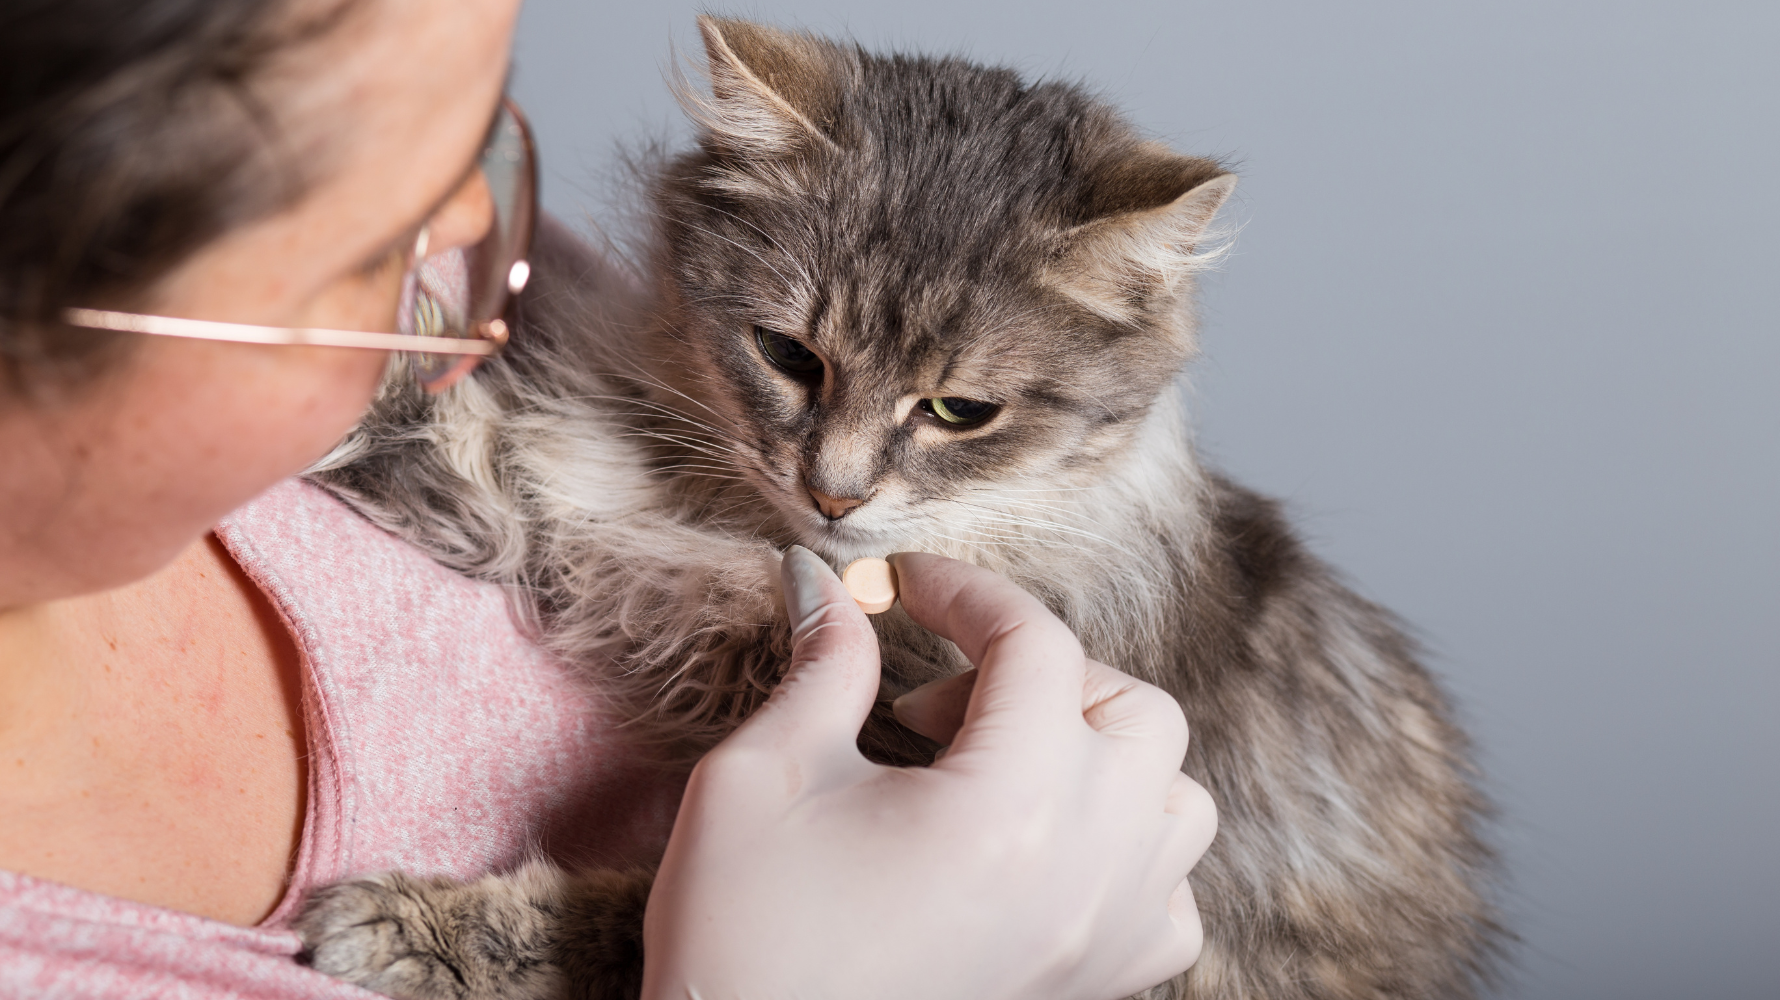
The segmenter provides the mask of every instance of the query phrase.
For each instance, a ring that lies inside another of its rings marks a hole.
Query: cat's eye
[[[780,333],[755,325],[756,338],[762,354],[776,366],[788,372],[799,375],[808,375],[822,371],[823,363],[820,357],[799,341]]]
[[[962,427],[981,423],[999,411],[999,406],[993,403],[956,397],[931,397],[921,401],[921,407],[942,421],[950,425]]]

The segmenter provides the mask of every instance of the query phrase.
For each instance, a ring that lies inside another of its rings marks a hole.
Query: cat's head
[[[1124,451],[1137,427],[1192,353],[1191,275],[1206,265],[1206,229],[1234,186],[1234,177],[1212,160],[1182,156],[1144,138],[1110,107],[1069,83],[1024,84],[1015,73],[956,60],[872,55],[853,47],[740,22],[702,18],[712,90],[687,99],[700,128],[700,148],[670,166],[658,192],[668,318],[662,378],[677,409],[707,425],[722,457],[771,501],[781,522],[807,544],[828,552],[869,551],[1035,503],[1037,492],[1081,485]]]

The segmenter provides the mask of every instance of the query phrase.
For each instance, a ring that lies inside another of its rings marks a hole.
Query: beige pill
[[[867,614],[877,614],[888,610],[897,600],[897,584],[895,570],[887,561],[877,558],[863,558],[848,564],[842,575],[842,581],[860,608]]]

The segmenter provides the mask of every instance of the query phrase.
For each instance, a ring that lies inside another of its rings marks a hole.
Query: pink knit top
[[[264,923],[248,929],[0,870],[0,997],[365,998],[373,996],[296,964],[300,943],[288,926],[308,890],[353,875],[390,869],[467,878],[511,868],[535,851],[572,863],[621,863],[659,859],[680,793],[680,783],[650,770],[622,741],[594,690],[520,634],[498,589],[462,578],[370,525],[318,488],[288,480],[236,512],[215,529],[226,547],[279,610],[303,656],[309,761],[307,813],[289,890]]]

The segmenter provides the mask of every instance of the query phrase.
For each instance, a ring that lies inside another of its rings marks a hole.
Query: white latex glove
[[[781,571],[797,645],[790,671],[766,705],[700,763],[692,776],[646,910],[644,1000],[997,1000],[1117,1000],[1172,976],[1197,959],[1202,931],[1185,876],[1213,839],[1216,813],[1207,792],[1178,772],[1188,739],[1184,718],[1174,700],[1147,684],[1085,660],[1077,640],[1037,600],[995,574],[938,556],[895,556],[904,607],[914,620],[956,643],[979,669],[904,699],[899,715],[951,745],[933,768],[887,768],[863,759],[854,742],[878,689],[877,638],[833,572],[808,550],[793,548]]]

